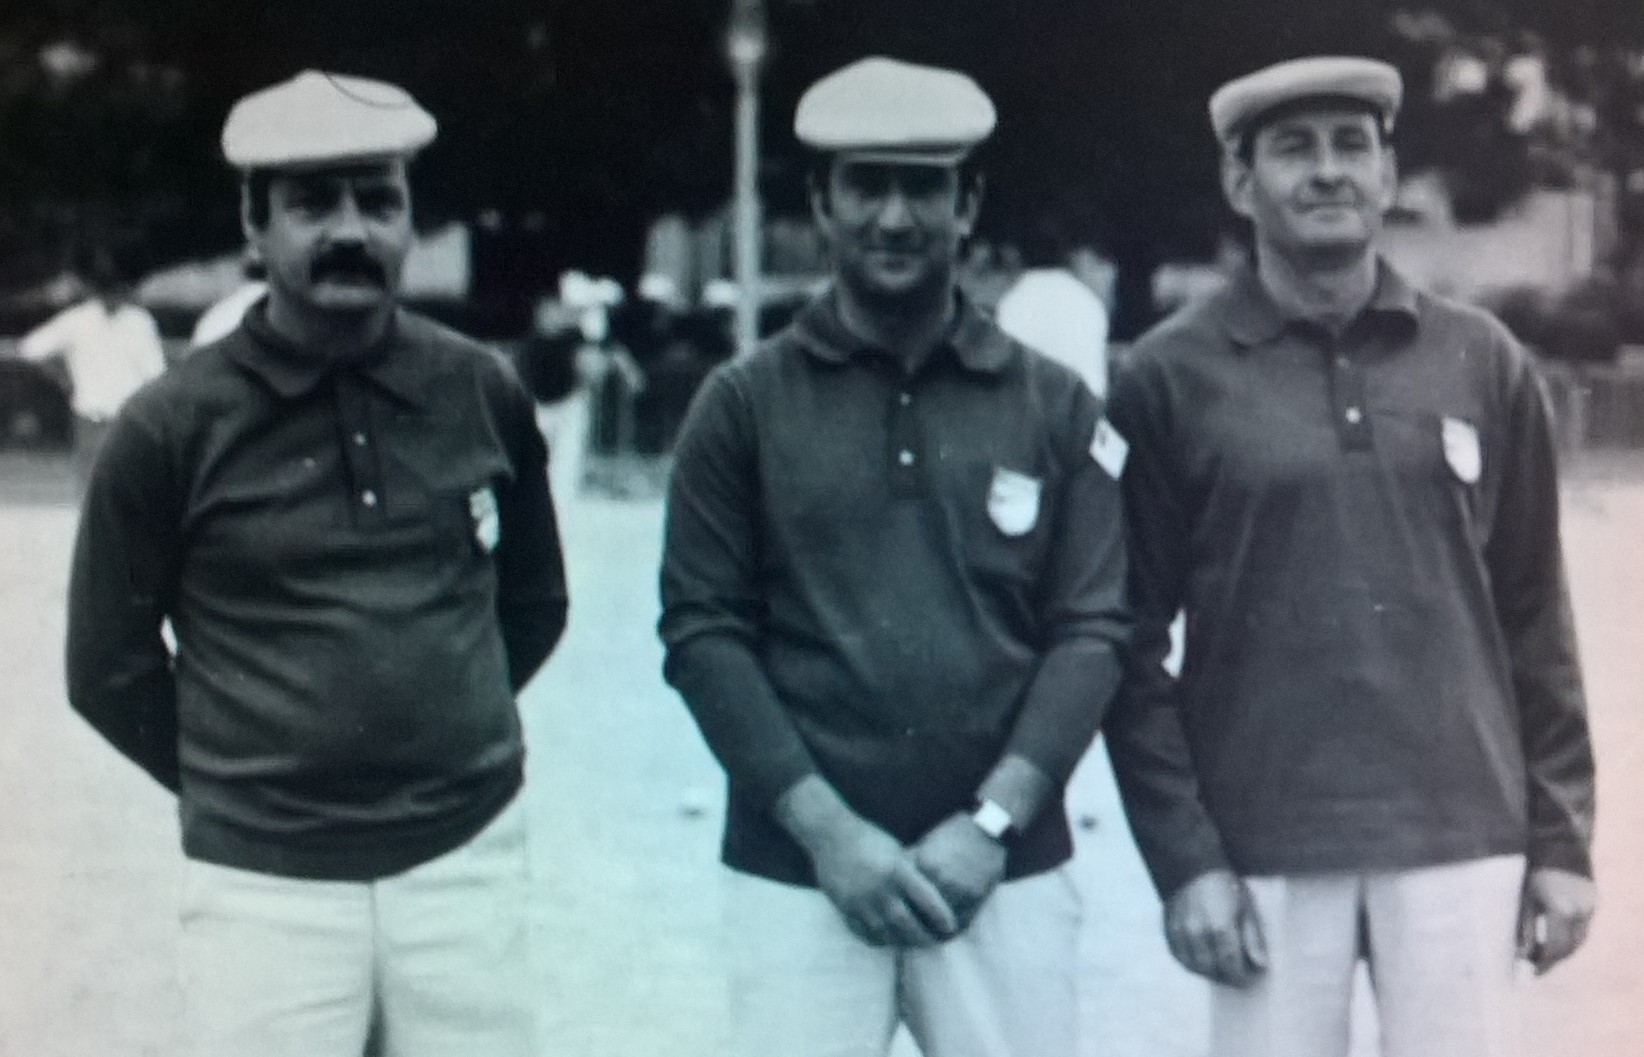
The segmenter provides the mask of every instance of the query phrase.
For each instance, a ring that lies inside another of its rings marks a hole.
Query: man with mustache
[[[1212,1052],[1220,1057],[1343,1057],[1354,971],[1365,960],[1374,983],[1383,1057],[1498,1057],[1512,1052],[1515,953],[1543,972],[1581,944],[1592,910],[1593,759],[1560,548],[1558,490],[1548,406],[1532,360],[1503,327],[1485,313],[1412,288],[1375,250],[1397,183],[1390,137],[1402,90],[1397,70],[1370,59],[1325,57],[1286,62],[1228,83],[1210,101],[1227,201],[1254,229],[1254,262],[1223,291],[1144,337],[1115,383],[1110,414],[1133,448],[1124,477],[1138,624],[1133,663],[1105,733],[1133,829],[1165,904],[1168,945],[1184,966],[1215,981]],[[1168,624],[1180,608],[1186,611],[1185,657],[1179,680],[1164,670]]]
[[[408,163],[435,135],[435,120],[398,86],[312,70],[239,101],[222,130],[223,153],[243,174],[244,233],[267,271],[268,291],[235,329],[132,398],[115,423],[91,480],[75,552],[69,603],[68,680],[71,703],[102,735],[178,797],[184,855],[180,954],[187,1052],[205,1057],[359,1057],[373,1023],[389,1055],[526,1055],[535,1052],[527,923],[527,868],[521,730],[513,696],[547,657],[565,625],[566,597],[543,443],[525,389],[498,355],[394,304],[412,234]]]
[[[800,100],[794,131],[816,154],[810,205],[833,255],[833,287],[751,356],[720,368],[703,386],[682,429],[669,496],[661,585],[667,672],[728,775],[726,932],[733,1000],[733,1053],[745,1057],[882,1057],[900,1021],[929,1057],[1070,1057],[1076,1050],[1079,895],[1064,866],[1072,850],[1062,787],[1094,734],[1118,676],[1117,651],[1127,629],[1117,477],[1124,454],[1079,375],[1009,339],[957,289],[958,256],[980,209],[981,181],[968,154],[994,127],[993,104],[966,75],[872,57],[821,79]]]

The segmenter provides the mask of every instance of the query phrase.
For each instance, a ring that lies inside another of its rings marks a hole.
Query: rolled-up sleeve
[[[100,735],[169,790],[179,786],[177,701],[170,653],[162,636],[162,624],[175,594],[181,519],[181,493],[159,431],[130,414],[122,414],[110,429],[89,478],[73,555],[68,601],[66,671],[69,703]]]
[[[1509,358],[1516,368],[1510,381],[1500,466],[1503,479],[1494,527],[1485,553],[1499,622],[1508,652],[1526,762],[1529,818],[1528,858],[1531,866],[1550,866],[1592,876],[1591,845],[1595,811],[1594,760],[1561,545],[1555,448],[1546,392],[1528,357],[1520,353]]]
[[[764,610],[760,573],[760,493],[754,420],[747,402],[724,367],[703,385],[681,430],[668,493],[661,578],[662,613],[659,628],[666,650],[664,676],[679,692],[731,782],[767,805],[817,767],[761,666],[758,654]]]
[[[1043,594],[1045,650],[1014,723],[1006,751],[1030,761],[1058,786],[1065,784],[1102,723],[1119,680],[1122,649],[1129,635],[1130,618],[1126,600],[1126,547],[1119,484],[1091,453],[1099,412],[1096,398],[1080,387],[1070,413],[1054,418],[1071,426],[1063,438],[1061,457],[1068,470],[1062,483],[1055,537]]]
[[[1169,627],[1182,605],[1190,555],[1188,526],[1178,483],[1170,469],[1168,424],[1162,384],[1142,362],[1119,374],[1111,394],[1108,415],[1130,446],[1121,484],[1128,532],[1129,598],[1136,622],[1120,689],[1104,729],[1105,740],[1126,814],[1140,852],[1161,897],[1168,896],[1201,873],[1228,866],[1221,839],[1202,801],[1183,725],[1178,680],[1164,665],[1170,650]]]

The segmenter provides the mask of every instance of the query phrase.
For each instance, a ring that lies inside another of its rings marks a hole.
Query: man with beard
[[[185,864],[180,952],[188,1053],[217,1056],[358,1057],[374,1021],[388,1054],[529,1055],[535,1048],[527,941],[527,876],[521,730],[513,696],[546,658],[564,628],[566,601],[558,541],[531,399],[498,355],[396,306],[394,296],[412,236],[407,163],[435,135],[435,120],[397,86],[310,71],[238,102],[222,130],[224,155],[242,171],[245,234],[267,269],[268,292],[235,329],[132,398],[113,426],[89,487],[69,592],[68,680],[71,703],[111,743],[178,796]]]
[[[1308,58],[1274,66],[1223,86],[1210,101],[1228,202],[1254,229],[1254,261],[1223,292],[1144,337],[1114,384],[1111,415],[1134,450],[1124,475],[1138,628],[1133,665],[1106,734],[1133,830],[1165,903],[1168,945],[1184,966],[1215,981],[1212,1052],[1222,1057],[1343,1057],[1354,972],[1366,960],[1374,983],[1383,1057],[1493,1057],[1514,1052],[1514,952],[1543,972],[1580,945],[1594,904],[1589,845],[1593,818],[1593,760],[1560,549],[1558,491],[1547,403],[1530,358],[1497,321],[1482,312],[1414,289],[1376,253],[1376,238],[1397,184],[1389,136],[1402,91],[1396,69],[1364,58]],[[1166,673],[1167,626],[1180,608],[1186,611],[1185,657],[1179,680]]]
[[[682,429],[669,496],[661,583],[667,679],[679,690],[730,780],[724,841],[734,1052],[742,1057],[880,1057],[903,1022],[927,1056],[1066,1057],[1074,1052],[1079,895],[1063,865],[1072,851],[1062,788],[1096,730],[1118,676],[1117,651],[1127,628],[1117,476],[1125,454],[1078,375],[1009,339],[958,291],[956,262],[980,208],[981,181],[966,156],[994,127],[994,108],[975,82],[959,73],[872,57],[823,78],[800,100],[794,130],[818,155],[810,191],[813,214],[833,253],[833,287],[750,357],[720,367],[704,385]]]

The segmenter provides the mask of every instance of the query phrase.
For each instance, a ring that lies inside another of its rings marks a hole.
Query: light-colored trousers
[[[899,1023],[905,1023],[925,1057],[1074,1057],[1079,1009],[1076,979],[1081,900],[1065,867],[999,886],[963,934],[935,948],[903,949],[870,946],[852,933],[824,893],[727,870],[725,925],[730,975],[734,1057],[885,1057]]]
[[[189,860],[184,869],[180,950],[187,1052],[195,1057],[360,1057],[374,1018],[382,1050],[389,1057],[529,1057],[536,1052],[534,1002],[529,944],[526,818],[521,795],[468,844],[398,875],[367,883],[289,879]]]
[[[1369,965],[1383,1057],[1510,1057],[1518,1052],[1514,990],[1518,917],[1525,871],[1523,856],[1500,856],[1428,868],[1380,873],[1247,878],[1265,935],[1270,962],[1266,972],[1248,989],[1215,986],[1211,1019],[1211,1053],[1216,1057],[1346,1057],[1350,1041],[1349,1019],[1355,970],[1361,958]]]

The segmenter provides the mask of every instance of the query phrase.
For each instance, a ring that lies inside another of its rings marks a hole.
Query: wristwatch
[[[983,798],[978,801],[970,816],[972,820],[983,833],[995,841],[1002,841],[1014,831],[1014,821],[1008,811],[993,800]]]

